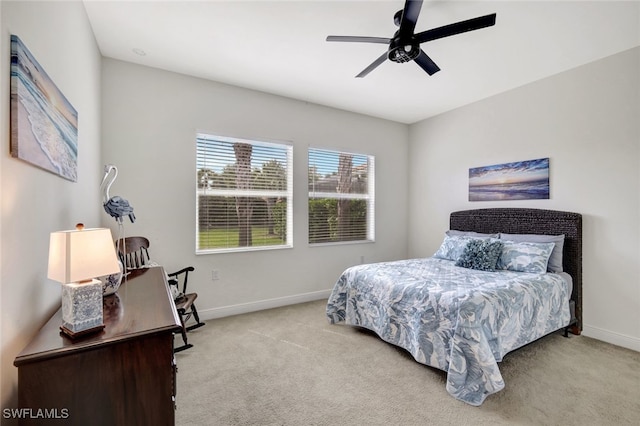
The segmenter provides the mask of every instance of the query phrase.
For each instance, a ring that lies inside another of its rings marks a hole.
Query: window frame
[[[336,245],[358,244],[375,243],[375,156],[372,154],[366,154],[349,150],[331,148],[315,146],[309,146],[307,155],[307,242],[309,247],[318,247]],[[367,214],[366,233],[366,238],[357,240],[348,240],[320,242],[311,242],[310,227],[311,223],[309,215],[310,215],[309,202],[313,199],[322,199],[320,198],[362,200],[365,200],[367,205],[366,210]],[[338,155],[343,154],[347,154],[355,156],[363,156],[367,158],[367,194],[355,193],[342,194],[335,192],[315,192],[312,196],[312,191],[308,189],[309,183],[309,175],[312,166],[311,161],[311,155],[312,151],[323,151]]]
[[[293,247],[293,148],[292,142],[251,138],[251,139],[217,135],[209,132],[197,131],[196,136],[196,163],[195,172],[196,200],[195,249],[195,255],[202,255],[224,253],[236,253],[272,250],[289,249]],[[207,195],[226,197],[244,196],[249,197],[283,197],[286,201],[286,241],[277,245],[260,245],[208,248],[204,249],[200,248],[200,198],[202,191]],[[285,150],[286,164],[285,172],[286,178],[286,190],[274,190],[254,189],[244,190],[236,188],[201,188],[198,181],[199,171],[203,168],[200,164],[201,150],[199,145],[201,139],[231,144],[236,143],[250,143],[253,147],[258,146],[282,148]]]

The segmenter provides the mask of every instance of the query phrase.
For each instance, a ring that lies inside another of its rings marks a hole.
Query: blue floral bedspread
[[[425,258],[355,266],[345,270],[338,280],[328,301],[327,315],[330,322],[360,326],[376,332],[382,339],[407,350],[419,362],[447,372],[447,390],[453,397],[475,406],[481,405],[487,396],[504,389],[504,382],[497,365],[507,353],[554,331],[567,326],[570,320],[569,301],[571,286],[561,275],[552,273],[538,274],[505,271],[485,272],[455,266],[453,261],[431,258]]]

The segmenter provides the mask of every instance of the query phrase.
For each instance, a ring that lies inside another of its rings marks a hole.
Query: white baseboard
[[[640,352],[640,338],[625,335],[617,333],[591,326],[583,325],[582,335],[616,345]]]
[[[329,298],[331,290],[323,290],[314,292],[271,299],[215,308],[198,310],[201,320],[207,320],[241,314],[280,307],[285,306]]]

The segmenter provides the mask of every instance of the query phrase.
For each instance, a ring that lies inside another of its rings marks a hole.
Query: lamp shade
[[[50,236],[48,278],[63,283],[79,282],[88,280],[101,276],[119,272],[120,270],[110,229],[104,228],[83,229],[79,226],[77,230],[53,232]]]

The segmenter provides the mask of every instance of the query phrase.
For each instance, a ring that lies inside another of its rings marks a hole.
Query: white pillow
[[[479,238],[499,238],[499,234],[480,233],[472,231],[447,230],[449,231],[446,231],[446,235],[451,236],[469,236]]]

